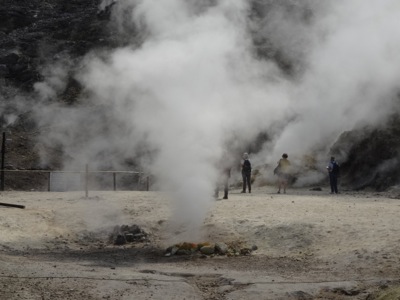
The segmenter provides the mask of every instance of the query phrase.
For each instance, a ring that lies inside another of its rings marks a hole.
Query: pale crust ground
[[[1,192],[0,202],[25,205],[25,209],[0,206],[0,299],[184,299],[368,299],[375,291],[397,283],[400,273],[400,221],[400,202],[395,194],[344,192],[338,195],[329,195],[326,188],[321,191],[311,191],[307,189],[289,189],[287,194],[276,194],[274,186],[254,189],[252,194],[240,194],[238,190],[231,191],[228,200],[214,200],[202,226],[202,241],[236,243],[258,247],[251,255],[234,257],[219,256],[203,258],[198,255],[165,257],[163,252],[174,240],[168,229],[173,221],[171,207],[165,194],[158,192],[90,192],[88,199],[83,192],[58,193],[50,192]],[[108,241],[114,226],[137,224],[149,234],[149,242],[116,246]]]

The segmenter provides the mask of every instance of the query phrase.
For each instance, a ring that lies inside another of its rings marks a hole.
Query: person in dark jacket
[[[335,157],[332,156],[328,165],[327,168],[329,176],[330,185],[331,189],[331,194],[338,194],[338,189],[337,185],[339,174],[339,164],[336,162]]]
[[[243,155],[243,159],[241,165],[241,170],[243,181],[243,188],[241,193],[246,193],[246,187],[248,188],[248,192],[251,193],[251,162],[250,162],[248,153],[244,153]]]

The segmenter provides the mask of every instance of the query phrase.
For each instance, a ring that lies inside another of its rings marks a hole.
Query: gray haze
[[[250,1],[240,0],[203,1],[179,0],[150,1],[128,0],[116,2],[112,17],[114,31],[127,41],[126,45],[107,53],[92,52],[81,63],[68,66],[86,89],[77,107],[69,108],[46,106],[37,111],[41,125],[51,127],[42,138],[43,143],[60,144],[69,155],[68,168],[79,168],[87,162],[94,168],[120,168],[124,159],[140,158],[142,169],[156,175],[162,189],[172,192],[172,199],[177,204],[173,218],[180,225],[189,225],[185,231],[192,239],[213,201],[212,196],[218,173],[216,166],[225,150],[242,149],[262,132],[267,132],[270,138],[259,153],[249,153],[254,167],[275,164],[283,152],[287,152],[293,163],[301,165],[305,155],[315,156],[319,170],[303,174],[298,184],[306,184],[318,181],[325,175],[324,170],[330,148],[341,133],[359,126],[378,123],[395,110],[400,76],[400,39],[397,35],[400,21],[400,3],[396,0],[362,1],[254,1],[262,14],[256,16],[252,15]],[[281,52],[294,66],[291,74],[286,73],[272,60],[263,59],[258,55],[253,40],[267,40],[272,48]],[[61,86],[66,74],[62,67],[50,68],[47,80],[35,86],[41,98],[53,97]],[[234,161],[239,164],[241,155],[235,152]],[[266,178],[272,178],[272,169],[262,175]]]

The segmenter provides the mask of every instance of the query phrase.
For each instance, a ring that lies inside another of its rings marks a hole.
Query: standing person
[[[223,199],[228,199],[229,183],[229,179],[231,175],[231,168],[227,166],[222,171],[220,175],[221,177],[217,184],[215,191],[214,197],[217,198],[218,198],[220,186],[221,183],[223,183],[224,189],[224,194]]]
[[[248,187],[248,190],[250,194],[251,192],[251,162],[249,161],[249,157],[248,153],[244,153],[243,155],[243,159],[241,165],[241,169],[243,181],[243,188],[241,193],[246,193],[246,187]]]
[[[283,189],[283,193],[286,193],[286,187],[287,187],[290,176],[290,162],[288,159],[288,155],[285,153],[283,153],[282,158],[278,161],[278,165],[275,169],[274,172],[278,177],[278,189],[277,193],[279,194],[281,191],[281,189]]]
[[[330,184],[331,190],[331,194],[336,193],[334,194],[338,194],[338,189],[337,184],[339,173],[339,166],[334,157],[332,156],[328,165],[327,168],[329,175]]]
[[[229,180],[231,176],[231,171],[232,165],[234,165],[233,159],[232,158],[233,156],[229,153],[225,151],[222,156],[218,163],[217,167],[219,175],[218,174],[219,177],[216,185],[214,197],[217,199],[219,194],[219,190],[222,185],[223,185],[224,193],[223,199],[228,199],[229,185]]]
[[[223,176],[224,190],[224,194],[223,199],[228,199],[229,181],[229,179],[231,175],[231,168],[228,167],[223,170]]]

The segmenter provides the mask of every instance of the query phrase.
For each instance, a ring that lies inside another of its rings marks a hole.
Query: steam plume
[[[179,208],[175,218],[182,223],[191,223],[194,229],[201,223],[211,202],[214,186],[218,176],[217,164],[228,142],[232,149],[240,149],[255,139],[260,132],[267,132],[270,139],[259,153],[251,153],[253,165],[274,164],[284,151],[295,161],[306,154],[313,153],[318,166],[323,167],[329,149],[340,133],[362,124],[375,124],[397,109],[395,101],[400,77],[399,59],[400,39],[395,38],[400,18],[400,4],[394,0],[385,0],[367,3],[361,0],[345,1],[250,1],[239,0],[203,1],[175,0],[153,1],[119,1],[113,10],[115,25],[127,44],[108,53],[93,53],[85,58],[78,76],[85,89],[82,105],[88,102],[96,105],[90,108],[68,109],[68,120],[59,122],[61,114],[51,113],[60,125],[47,136],[63,145],[67,152],[80,141],[83,146],[71,164],[79,164],[83,161],[103,162],[106,157],[128,158],[141,155],[144,168],[157,175],[163,188],[173,191]],[[260,59],[253,42],[258,39],[266,41],[267,50],[281,53],[292,65],[291,73],[286,72],[272,59]],[[322,172],[304,173],[304,184],[320,179]],[[76,125],[84,122],[87,135]],[[251,13],[253,7],[257,7],[257,16]],[[119,163],[113,160],[109,163],[114,166]]]

